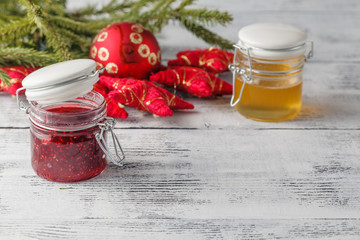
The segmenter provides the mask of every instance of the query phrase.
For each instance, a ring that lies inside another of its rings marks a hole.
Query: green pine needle
[[[0,70],[0,87],[4,82],[5,84],[5,85],[9,86],[10,84],[10,78],[8,74],[4,71],[1,69]]]
[[[66,17],[56,16],[49,16],[49,22],[58,26],[59,27],[68,29],[75,33],[79,34],[77,35],[84,34],[94,35],[98,32],[93,29],[89,28],[90,27],[86,24],[82,22],[77,21]]]
[[[210,31],[204,27],[195,23],[193,23],[187,20],[183,20],[181,21],[185,28],[187,29],[191,32],[198,37],[203,39],[203,40],[211,45],[216,45],[228,50],[233,48],[233,43]]]
[[[196,22],[199,24],[205,25],[209,25],[214,26],[215,24],[219,24],[223,26],[232,21],[232,17],[226,12],[220,12],[217,10],[197,9],[187,9],[179,11],[178,17],[182,18],[186,18],[191,21]]]
[[[26,18],[19,20],[10,22],[9,24],[3,25],[0,28],[0,42],[10,42],[27,36],[32,33],[33,27],[34,29],[35,24],[28,19]]]
[[[179,11],[185,8],[185,7],[190,5],[194,3],[195,0],[183,0],[180,4],[177,9]]]
[[[0,66],[4,66],[21,65],[28,67],[32,67],[39,66],[39,67],[44,66],[58,62],[57,61],[57,59],[51,54],[47,52],[43,51],[38,51],[33,49],[25,48],[15,47],[13,48],[0,48]]]

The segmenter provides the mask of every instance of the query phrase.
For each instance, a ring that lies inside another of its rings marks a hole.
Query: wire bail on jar
[[[123,151],[119,141],[113,130],[114,127],[116,122],[115,123],[115,118],[109,117],[104,118],[106,119],[103,123],[99,123],[97,124],[101,130],[101,132],[96,134],[95,137],[100,146],[103,151],[114,164],[118,166],[123,166],[123,165],[122,161],[125,159],[125,155]],[[111,153],[109,148],[104,138],[104,132],[106,131],[110,131],[114,146],[115,150],[115,156]]]
[[[250,50],[255,49],[269,50],[269,49],[250,47],[245,47],[235,44],[234,47],[234,54],[233,63],[228,66],[229,69],[233,74],[232,82],[233,86],[233,94],[230,103],[231,107],[235,106],[240,102],[246,83],[250,83],[252,79],[252,73],[262,74],[269,75],[280,75],[291,74],[299,71],[303,69],[303,65],[300,67],[294,70],[279,72],[266,72],[253,69],[252,64],[252,59],[250,54]],[[249,68],[241,68],[237,67],[236,59],[237,57],[238,51],[246,52],[248,59],[248,64]],[[243,76],[244,81],[240,90],[239,96],[234,103],[235,97],[235,88],[236,74]],[[310,49],[308,53],[305,57],[305,61],[306,61],[313,57],[314,53],[314,46],[313,41],[309,41],[310,45]],[[297,50],[305,46],[306,43],[295,47],[290,48],[278,49],[276,51],[284,52]]]
[[[18,108],[20,110],[26,112],[26,114],[29,114],[30,112],[30,105],[25,103],[25,101],[21,100],[20,97],[21,97],[20,92],[26,89],[23,87],[21,88],[19,88],[16,92],[16,96]]]

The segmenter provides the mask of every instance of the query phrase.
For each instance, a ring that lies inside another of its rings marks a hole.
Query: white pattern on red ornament
[[[138,33],[131,33],[130,35],[130,39],[132,43],[136,44],[140,44],[142,41],[143,40],[141,35]]]
[[[101,63],[97,62],[96,63],[96,69],[101,69],[103,66]]]
[[[138,49],[138,52],[140,56],[145,58],[149,56],[150,52],[150,51],[149,47],[145,44],[141,44]]]
[[[138,33],[142,33],[143,31],[144,30],[142,25],[138,24],[135,24],[131,26],[131,30],[132,30]]]
[[[90,55],[91,53],[91,58],[95,59],[97,53],[97,49],[96,46],[94,46],[91,48]]]
[[[151,53],[148,58],[148,62],[152,65],[155,65],[157,60],[156,54],[155,53]]]
[[[109,57],[109,53],[107,49],[103,47],[101,47],[98,52],[98,58],[102,61],[107,61]]]
[[[157,58],[160,63],[161,61],[161,53],[160,49],[157,53]]]
[[[106,32],[102,32],[99,36],[97,40],[98,42],[102,42],[105,41],[108,35],[108,33]]]
[[[111,74],[114,73],[116,74],[118,71],[118,66],[114,63],[111,62],[107,64],[106,67],[106,71]]]

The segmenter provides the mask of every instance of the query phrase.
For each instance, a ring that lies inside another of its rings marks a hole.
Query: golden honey
[[[296,116],[301,109],[302,89],[302,82],[301,82],[289,87],[275,87],[271,88],[252,84],[246,84],[241,100],[236,106],[237,111],[243,115],[254,120],[269,121],[282,121],[290,119]],[[235,89],[239,93],[243,83],[238,81],[237,82],[235,88]]]
[[[252,59],[252,69],[259,72],[252,74],[251,81],[246,83],[240,100],[236,106],[237,111],[246,117],[254,120],[267,121],[282,121],[291,119],[297,115],[301,109],[302,95],[302,68],[298,68],[304,64],[303,56],[295,58],[273,61],[270,62],[263,59]],[[236,75],[234,97],[238,100],[244,80],[242,75]],[[248,68],[248,61],[245,55],[240,52],[237,56],[238,66],[244,68]]]

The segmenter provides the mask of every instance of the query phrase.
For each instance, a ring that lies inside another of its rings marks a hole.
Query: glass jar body
[[[105,155],[95,137],[101,131],[97,123],[104,121],[106,110],[104,100],[102,96],[95,92],[91,92],[74,100],[48,105],[39,105],[35,103],[31,104],[30,120],[31,120],[30,130],[31,142],[31,158],[32,166],[37,175],[48,180],[59,182],[75,182],[85,180],[96,176],[104,170],[107,164]]]
[[[253,120],[266,121],[285,121],[293,118],[298,114],[301,109],[302,101],[302,81],[303,83],[302,70],[304,65],[305,59],[303,55],[294,58],[275,60],[263,59],[252,57],[251,60],[252,75],[250,81],[246,81],[244,75],[237,74],[234,89],[234,98],[238,99],[243,84],[245,84],[241,98],[235,107],[242,115]],[[236,67],[244,69],[248,72],[250,68],[248,54],[238,51],[236,57]]]

